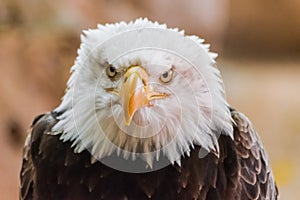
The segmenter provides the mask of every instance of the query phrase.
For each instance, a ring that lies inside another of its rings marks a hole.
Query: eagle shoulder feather
[[[232,110],[231,114],[234,121],[234,143],[235,151],[237,155],[238,163],[236,171],[238,175],[238,185],[239,191],[235,193],[240,197],[237,199],[277,199],[278,195],[278,191],[275,183],[271,169],[267,155],[264,149],[261,141],[252,124],[248,118],[243,114],[237,111]]]
[[[20,199],[25,200],[34,199],[34,185],[36,174],[36,162],[38,162],[39,156],[41,152],[39,146],[43,135],[50,131],[53,126],[57,121],[53,113],[46,113],[36,116],[32,123],[31,128],[25,142],[23,150],[23,158],[21,170],[20,175]]]

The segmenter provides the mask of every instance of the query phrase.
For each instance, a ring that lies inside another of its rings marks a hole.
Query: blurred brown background
[[[245,113],[252,121],[258,130],[270,157],[274,172],[279,188],[281,199],[297,199],[300,195],[299,173],[300,159],[298,155],[300,147],[300,0],[294,0],[285,1],[265,0],[240,1],[236,0],[193,0],[189,1],[169,0],[162,1],[158,0],[147,1],[131,0],[58,0],[47,1],[29,0],[25,1],[17,0],[0,0],[0,157],[0,199],[18,199],[18,184],[22,147],[26,133],[35,115],[54,109],[59,103],[64,91],[66,82],[69,76],[69,69],[72,65],[80,42],[79,37],[82,29],[95,28],[97,23],[110,23],[122,20],[129,21],[139,17],[147,17],[152,20],[156,20],[162,23],[167,23],[169,27],[178,27],[186,30],[186,34],[194,34],[204,38],[207,42],[212,44],[212,50],[219,52],[218,66],[223,75],[228,100],[232,106]]]

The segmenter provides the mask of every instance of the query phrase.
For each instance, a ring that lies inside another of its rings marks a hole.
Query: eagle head
[[[158,169],[170,163],[176,163],[180,165],[180,161],[183,156],[189,156],[189,152],[196,145],[201,146],[205,152],[213,151],[217,157],[219,149],[217,141],[219,134],[225,134],[232,137],[232,121],[226,100],[219,71],[215,66],[215,54],[209,52],[208,45],[203,44],[203,40],[195,36],[186,36],[183,31],[176,29],[170,29],[163,25],[143,19],[128,23],[123,22],[114,24],[99,25],[97,29],[84,31],[81,38],[82,42],[78,51],[78,56],[72,69],[66,92],[61,104],[55,110],[60,113],[57,124],[52,128],[54,134],[61,134],[60,139],[64,141],[71,141],[75,154],[87,149],[94,159],[120,170],[131,171],[124,166],[134,163],[135,169],[138,164],[141,170],[146,169]]]

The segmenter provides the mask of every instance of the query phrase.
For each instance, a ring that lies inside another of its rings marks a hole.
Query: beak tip
[[[131,123],[131,117],[127,119],[124,119],[124,122],[125,126],[129,126]]]
[[[124,122],[125,126],[129,126],[130,124],[130,122],[126,122],[125,120],[125,124]]]

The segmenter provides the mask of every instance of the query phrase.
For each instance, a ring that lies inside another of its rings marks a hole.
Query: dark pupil
[[[162,74],[163,78],[167,78],[168,76],[168,72],[166,72]]]
[[[110,72],[114,73],[115,72],[115,68],[111,66],[110,65],[109,71],[110,69]]]

